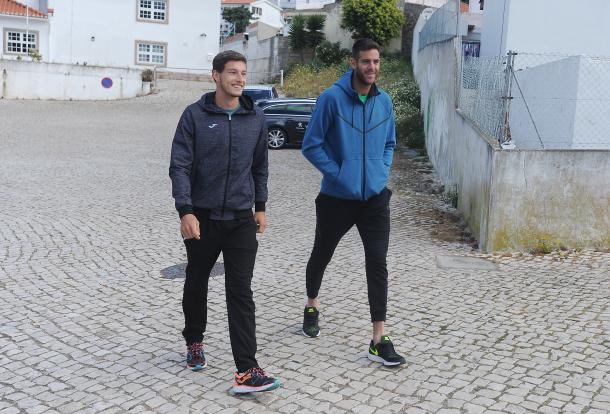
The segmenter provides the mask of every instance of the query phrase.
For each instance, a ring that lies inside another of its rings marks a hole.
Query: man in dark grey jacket
[[[268,160],[267,155],[267,131],[263,112],[242,92],[246,78],[246,58],[235,51],[224,51],[213,59],[213,78],[216,84],[216,91],[204,95],[201,100],[187,107],[180,120],[173,140],[169,173],[172,181],[173,197],[181,219],[181,231],[186,248],[188,261],[182,302],[185,321],[183,333],[187,346],[187,367],[195,371],[203,369],[207,365],[202,343],[207,321],[207,296],[209,275],[221,251],[224,259],[226,296],[230,338],[236,369],[232,391],[239,393],[271,390],[279,387],[279,380],[270,377],[259,367],[255,357],[256,352],[255,313],[251,283],[258,244],[255,233],[263,233],[266,227],[265,206],[267,199]]]

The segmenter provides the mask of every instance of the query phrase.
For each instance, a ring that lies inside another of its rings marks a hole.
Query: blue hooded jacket
[[[391,99],[387,93],[373,85],[365,104],[361,102],[351,83],[353,72],[350,68],[334,85],[327,89],[320,95],[306,131],[302,147],[302,153],[323,175],[320,192],[337,198],[355,200],[366,200],[380,193],[385,187],[388,179],[396,142],[395,135],[395,125]]]

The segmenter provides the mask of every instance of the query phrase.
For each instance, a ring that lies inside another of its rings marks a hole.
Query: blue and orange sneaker
[[[264,370],[258,367],[254,367],[249,369],[243,373],[235,373],[232,389],[234,393],[240,394],[256,392],[269,391],[278,388],[280,384],[280,380],[269,376],[264,372]]]
[[[193,371],[197,371],[201,370],[207,366],[207,363],[203,349],[203,345],[202,342],[196,342],[188,345],[187,346],[186,367]]]

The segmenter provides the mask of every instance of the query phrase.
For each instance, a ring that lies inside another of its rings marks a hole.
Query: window
[[[34,31],[28,31],[16,29],[5,29],[4,34],[5,44],[4,51],[8,54],[19,54],[26,55],[30,51],[38,49],[38,32]]]
[[[166,23],[168,20],[168,0],[138,0],[137,20],[161,23]]]
[[[310,115],[312,112],[312,105],[304,104],[291,104],[286,107],[288,113],[296,115]]]
[[[285,105],[274,105],[266,108],[262,111],[266,114],[285,114],[287,106]]]
[[[256,7],[253,6],[252,9],[252,14],[255,15],[260,15],[258,16],[262,15],[262,8]]]
[[[136,65],[143,65],[166,66],[166,59],[167,45],[162,43],[153,43],[149,42],[137,41],[136,44]]]

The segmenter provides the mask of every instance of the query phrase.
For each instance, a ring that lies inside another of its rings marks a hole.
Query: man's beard
[[[363,72],[357,68],[356,68],[354,72],[359,81],[363,84],[369,86],[373,84],[375,82],[370,83],[367,81]],[[377,78],[377,74],[375,74],[375,79]]]

